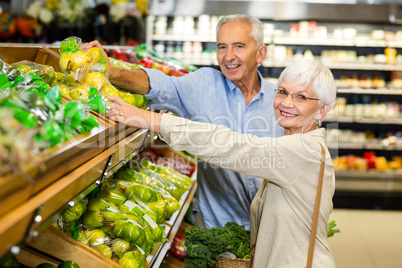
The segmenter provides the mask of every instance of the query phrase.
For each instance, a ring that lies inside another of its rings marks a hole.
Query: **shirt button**
[[[249,183],[251,185],[254,183],[250,180]]]

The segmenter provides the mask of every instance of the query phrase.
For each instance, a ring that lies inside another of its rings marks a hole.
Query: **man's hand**
[[[125,124],[132,127],[150,129],[154,131],[159,132],[159,127],[161,119],[161,114],[151,112],[140,109],[125,102],[119,97],[115,96],[109,96],[106,100],[113,102],[106,105],[107,110],[106,116],[111,119]]]
[[[95,40],[88,43],[83,44],[81,47],[81,49],[86,50],[88,50],[93,47],[96,47],[100,49],[104,56],[105,57],[108,70],[108,74],[109,78],[114,76],[114,68],[111,64],[108,58],[108,56],[106,52],[104,50],[102,46],[98,41]]]

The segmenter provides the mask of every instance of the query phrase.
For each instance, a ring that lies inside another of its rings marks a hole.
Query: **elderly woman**
[[[184,150],[206,161],[218,166],[265,179],[251,205],[251,244],[256,243],[254,263],[254,267],[305,267],[308,253],[309,240],[312,228],[313,216],[322,153],[321,144],[325,151],[325,161],[322,193],[315,244],[313,267],[335,267],[335,263],[327,241],[328,221],[333,207],[332,200],[335,188],[334,171],[329,153],[325,143],[325,129],[320,127],[320,122],[332,107],[336,99],[336,88],[332,73],[320,62],[311,60],[295,62],[286,68],[279,77],[277,93],[274,102],[275,114],[279,124],[285,129],[285,136],[276,138],[255,136],[233,132],[228,127],[196,122],[166,114],[157,114],[134,108],[116,97],[110,97],[111,102],[107,116],[135,127],[148,128],[160,133],[165,141],[175,150]],[[264,120],[262,117],[254,120]]]

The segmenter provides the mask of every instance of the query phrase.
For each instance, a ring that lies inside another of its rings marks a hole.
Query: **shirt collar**
[[[256,95],[261,96],[263,96],[265,93],[267,89],[263,87],[263,83],[264,79],[259,71],[257,70],[258,75],[260,79],[260,90],[258,94]],[[238,87],[235,84],[226,77],[225,78],[225,79],[229,89],[233,92]]]

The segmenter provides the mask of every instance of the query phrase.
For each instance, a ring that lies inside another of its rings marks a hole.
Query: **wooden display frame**
[[[38,237],[27,241],[28,245],[38,251],[43,252],[55,258],[64,261],[74,256],[74,261],[78,263],[81,267],[123,267],[118,264],[106,258],[96,251],[72,238],[66,234],[52,226],[45,230],[41,231]],[[147,257],[148,267],[159,267],[163,260],[178,230],[197,188],[197,183],[195,181],[185,194],[183,194],[180,200],[181,208],[173,214],[170,220],[165,222],[165,227],[166,243],[157,243],[153,253]],[[158,151],[175,159],[196,167],[197,163],[193,160],[173,150],[162,143],[156,142]],[[126,155],[126,160],[129,155],[127,156],[126,146],[137,139],[133,136],[121,141],[107,151],[113,151],[114,155]],[[143,138],[146,147],[152,143],[155,137],[146,131],[142,130],[141,134]],[[196,172],[194,172],[192,177],[194,181],[196,180]],[[118,170],[110,168],[110,172]]]
[[[34,62],[39,64],[52,66],[55,71],[61,72],[59,64],[59,59],[60,55],[53,50],[47,47],[42,45],[16,44],[4,43],[0,43],[0,59],[10,64],[25,60]]]
[[[100,118],[94,117],[100,125],[91,131],[77,135],[63,143],[51,147],[38,154],[38,158],[43,160],[42,166],[31,165],[26,169],[26,178],[20,174],[10,174],[0,178],[0,186],[4,186],[0,192],[0,200],[2,203],[0,210],[0,216],[25,201],[39,192],[43,189],[75,169],[105,150],[105,138],[110,131],[111,126]]]

